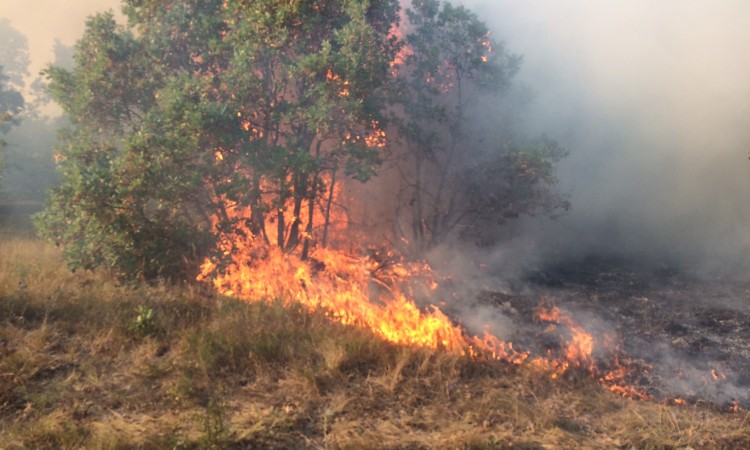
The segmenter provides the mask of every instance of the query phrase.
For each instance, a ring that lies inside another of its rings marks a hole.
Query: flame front
[[[421,309],[414,299],[418,297],[431,298],[435,293],[439,279],[426,262],[405,262],[386,249],[358,246],[340,239],[338,248],[314,246],[307,260],[253,236],[247,228],[240,225],[232,232],[215,230],[221,235],[220,246],[224,258],[208,259],[203,264],[199,280],[210,282],[218,292],[250,302],[267,301],[281,301],[287,304],[299,304],[311,311],[322,311],[334,321],[347,325],[366,328],[390,343],[445,351],[474,358],[497,360],[513,364],[526,363],[548,373],[555,379],[572,370],[583,370],[611,391],[623,397],[649,399],[649,395],[626,383],[631,370],[620,362],[617,352],[608,363],[597,363],[593,354],[597,343],[593,336],[557,307],[548,308],[541,306],[537,308],[535,319],[549,324],[549,331],[556,331],[558,326],[568,331],[570,338],[560,352],[533,357],[527,352],[514,350],[512,343],[503,341],[488,333],[481,337],[470,335],[434,305]],[[336,219],[342,225],[337,231],[342,234],[346,227],[346,217]],[[242,217],[245,211],[227,208],[233,216]],[[601,339],[606,348],[609,339]]]
[[[211,283],[218,292],[250,302],[281,301],[287,304],[299,304],[311,311],[322,311],[334,321],[347,325],[366,328],[390,343],[445,351],[474,358],[495,360],[515,364],[527,363],[550,374],[555,379],[574,369],[588,372],[611,391],[625,397],[647,399],[648,395],[625,382],[631,371],[620,363],[617,352],[607,364],[598,364],[593,355],[597,343],[592,335],[557,307],[538,307],[535,314],[536,321],[549,323],[549,330],[566,329],[570,337],[562,351],[533,357],[527,352],[514,349],[512,343],[503,341],[489,333],[479,336],[470,335],[436,306],[420,307],[414,298],[433,299],[439,279],[426,262],[407,262],[385,247],[365,246],[362,238],[347,238],[349,219],[343,209],[333,213],[331,233],[335,235],[331,245],[322,245],[316,240],[315,231],[302,237],[311,242],[309,254],[304,258],[281,247],[269,244],[276,241],[275,236],[255,237],[246,225],[251,212],[220,198],[224,213],[233,219],[234,227],[221,227],[218,217],[213,218],[214,231],[219,237],[219,256],[204,260],[198,280]],[[296,217],[291,213],[291,204],[279,209],[289,223],[300,222],[300,228],[306,228],[303,222],[309,211],[304,211]],[[334,203],[344,202],[343,185],[329,180]],[[321,212],[316,207],[311,216],[316,223],[322,223]],[[374,136],[384,137],[373,122]],[[273,233],[274,228],[269,221],[267,228]],[[609,346],[609,339],[602,339],[604,346]],[[275,215],[269,215],[267,220],[273,222]]]
[[[302,261],[298,256],[287,253],[277,247],[268,246],[251,236],[247,229],[242,232],[224,236],[221,242],[222,251],[231,261],[220,271],[217,262],[209,259],[204,262],[199,280],[210,280],[216,291],[251,302],[280,300],[288,304],[298,303],[313,311],[325,311],[331,319],[344,324],[366,328],[388,341],[396,344],[446,350],[463,355],[477,356],[482,354],[495,359],[518,363],[526,359],[527,354],[514,351],[512,346],[489,335],[480,338],[469,336],[437,307],[433,306],[426,311],[419,308],[413,300],[414,290],[420,288],[428,291],[435,288],[434,274],[426,263],[406,263],[396,258],[392,253],[361,250],[358,255],[326,248],[315,248],[308,261]]]

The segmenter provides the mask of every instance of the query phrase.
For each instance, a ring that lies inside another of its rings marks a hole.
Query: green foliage
[[[124,279],[193,279],[199,263],[216,251],[216,230],[249,232],[259,239],[306,257],[312,244],[325,240],[326,225],[313,228],[313,210],[325,211],[332,185],[344,175],[365,182],[379,171],[384,155],[382,149],[367,143],[366,136],[388,129],[390,143],[407,142],[399,154],[414,234],[418,242],[435,241],[488,216],[507,218],[514,207],[521,213],[549,206],[554,164],[563,153],[546,146],[515,145],[507,136],[497,136],[499,117],[492,123],[472,120],[469,105],[479,99],[501,99],[521,61],[491,40],[486,26],[468,9],[435,0],[416,1],[407,13],[411,31],[402,43],[391,33],[400,21],[398,0],[277,1],[211,0],[125,0],[122,7],[129,23],[119,26],[110,12],[91,17],[74,51],[72,68],[48,67],[49,92],[71,119],[64,130],[57,160],[62,183],[52,194],[48,208],[35,219],[42,235],[62,247],[70,268],[102,268]],[[504,176],[487,195],[464,181],[485,173],[488,164]],[[403,44],[410,46],[409,55],[395,77],[393,63]],[[310,214],[303,221],[303,206]]]
[[[135,317],[128,326],[128,331],[137,335],[144,336],[154,334],[157,330],[155,315],[154,309],[142,305],[137,307]]]
[[[342,168],[353,177],[366,180],[379,164],[378,153],[361,142],[343,142],[343,136],[360,134],[382,116],[382,87],[397,44],[386,36],[396,17],[397,3],[393,0],[363,2],[347,0],[306,2],[172,1],[124,1],[128,27],[117,25],[111,13],[92,16],[76,48],[74,69],[48,67],[49,91],[70,117],[72,124],[64,131],[59,166],[63,184],[53,193],[49,207],[36,219],[42,235],[62,246],[71,268],[105,268],[124,278],[192,278],[200,262],[215,247],[211,221],[217,213],[226,231],[244,222],[225,214],[230,207],[249,207],[253,234],[264,238],[268,216],[292,201],[298,210],[304,200],[314,205],[325,188],[323,174]],[[279,240],[273,243],[293,251],[302,241],[298,223],[286,224],[279,218]],[[347,81],[348,96],[340,95],[341,87],[329,74]]]

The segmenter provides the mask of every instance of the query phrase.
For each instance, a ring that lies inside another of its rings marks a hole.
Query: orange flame
[[[629,368],[620,364],[619,358],[616,353],[617,348],[607,348],[615,354],[612,363],[607,368],[599,368],[593,355],[595,342],[592,334],[587,332],[568,315],[564,313],[557,307],[552,307],[548,309],[542,304],[535,310],[535,317],[538,321],[559,324],[567,328],[571,335],[561,356],[557,358],[549,351],[546,359],[536,359],[531,362],[540,367],[545,367],[552,371],[551,376],[554,380],[573,368],[579,368],[588,372],[610,391],[624,397],[643,399],[649,399],[649,395],[634,387],[629,385],[625,381],[630,372]],[[611,343],[604,339],[605,346],[610,347]]]
[[[312,311],[323,311],[335,322],[368,329],[385,340],[399,345],[414,346],[446,351],[475,358],[491,359],[516,364],[527,362],[557,378],[573,368],[580,368],[589,372],[603,385],[613,392],[624,397],[647,399],[648,395],[624,383],[629,371],[616,360],[611,368],[599,369],[593,357],[594,337],[556,307],[537,309],[536,319],[565,326],[572,334],[562,355],[530,358],[529,353],[515,350],[512,343],[503,341],[486,332],[482,337],[469,335],[433,304],[426,309],[418,307],[415,298],[431,295],[437,285],[437,276],[426,262],[406,262],[391,252],[356,246],[348,251],[317,247],[311,252],[309,261],[303,261],[297,256],[266,244],[241,227],[236,233],[223,233],[220,248],[228,261],[222,266],[218,260],[207,259],[202,266],[199,280],[211,282],[217,291],[250,302],[280,300],[288,304],[300,304]]]
[[[440,279],[425,261],[407,262],[390,251],[364,245],[365,240],[347,240],[349,220],[345,208],[330,212],[330,232],[336,235],[332,246],[321,245],[316,238],[318,231],[307,227],[304,220],[319,224],[324,222],[322,209],[305,201],[295,217],[290,203],[279,208],[285,224],[298,224],[301,235],[310,247],[307,260],[267,242],[285,242],[273,233],[285,232],[274,224],[279,215],[270,213],[266,223],[268,236],[254,236],[249,227],[250,210],[236,205],[220,196],[216,201],[222,204],[223,214],[232,220],[233,228],[222,227],[218,215],[212,217],[214,230],[219,238],[219,256],[204,260],[198,280],[211,283],[218,292],[250,302],[271,301],[300,304],[311,311],[322,311],[336,322],[367,329],[389,342],[400,345],[424,347],[476,358],[496,360],[514,364],[528,363],[557,378],[574,368],[583,369],[614,393],[628,397],[646,399],[647,395],[625,384],[628,369],[620,364],[616,357],[613,365],[604,369],[599,368],[593,356],[595,341],[592,334],[587,332],[569,316],[556,307],[549,308],[541,307],[536,310],[537,320],[558,325],[567,329],[571,336],[560,355],[530,358],[529,352],[515,350],[511,342],[506,342],[487,332],[482,336],[471,335],[453,321],[436,305],[420,308],[414,299],[432,297]],[[347,141],[363,141],[371,147],[383,147],[386,141],[385,133],[374,120],[365,136],[347,135]],[[334,183],[328,178],[331,200],[338,205],[345,196],[342,183]],[[217,162],[221,162],[224,156],[218,149],[215,154]]]
[[[711,375],[713,379],[713,380],[717,382],[726,380],[726,375],[719,371],[715,369],[711,369]]]
[[[312,264],[301,261],[297,256],[285,253],[280,248],[264,246],[251,236],[244,238],[239,234],[222,241],[222,249],[231,261],[224,270],[219,271],[217,263],[211,259],[204,262],[199,280],[209,280],[219,292],[251,302],[280,299],[286,303],[297,302],[312,311],[325,311],[334,321],[369,329],[389,342],[449,351],[463,355],[478,356],[481,352],[495,359],[518,363],[527,358],[525,354],[514,351],[512,347],[488,334],[483,337],[470,337],[435,305],[426,311],[421,310],[412,299],[415,287],[404,282],[407,276],[419,281],[429,290],[432,286],[432,272],[426,263],[407,263],[394,259],[392,254],[380,255],[376,254],[348,255],[343,252],[317,247],[311,257]],[[390,258],[385,264],[377,258]]]

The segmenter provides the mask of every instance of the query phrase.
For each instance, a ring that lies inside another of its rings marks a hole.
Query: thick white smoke
[[[518,78],[536,93],[524,122],[531,132],[550,134],[572,152],[559,168],[560,188],[571,195],[572,211],[557,222],[533,221],[522,226],[537,237],[548,256],[573,257],[588,253],[611,253],[668,262],[677,260],[699,265],[740,266],[750,251],[750,160],[750,127],[746,126],[750,113],[750,3],[742,0],[701,1],[622,1],[572,0],[563,2],[548,0],[469,0],[464,2],[483,18],[510,50],[524,55],[525,64]]]

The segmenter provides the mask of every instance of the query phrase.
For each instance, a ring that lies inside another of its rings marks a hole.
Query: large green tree
[[[308,252],[308,240],[300,228],[302,203],[314,204],[326,190],[325,180],[338,171],[365,181],[379,163],[376,151],[360,137],[381,122],[383,91],[389,67],[398,45],[388,34],[398,15],[396,0],[255,1],[231,0],[128,0],[123,3],[128,26],[117,25],[111,13],[91,17],[76,48],[74,69],[48,68],[51,93],[72,120],[65,132],[59,160],[62,183],[53,193],[49,207],[37,218],[42,233],[62,246],[71,267],[105,267],[122,276],[150,278],[192,276],[203,257],[216,246],[211,220],[218,216],[220,230],[230,230],[249,224],[252,234],[288,251]],[[245,217],[228,213],[243,208],[250,212]],[[291,224],[282,210],[292,204]],[[267,229],[275,214],[275,233]]]
[[[521,61],[490,39],[487,27],[470,10],[434,0],[415,0],[406,12],[407,27],[398,32],[401,13],[397,0],[124,0],[127,25],[118,25],[110,12],[90,18],[83,37],[76,45],[73,68],[50,67],[47,71],[50,92],[70,118],[58,156],[62,182],[38,220],[41,233],[62,246],[71,267],[104,267],[125,278],[191,277],[223,236],[246,234],[259,242],[307,257],[313,244],[325,245],[335,184],[344,178],[365,181],[381,169],[386,135],[403,186],[395,198],[396,222],[406,216],[412,227],[401,236],[411,238],[421,249],[461,232],[476,233],[482,223],[494,224],[519,213],[558,208],[564,203],[552,192],[554,163],[565,154],[552,140],[538,140],[533,146],[508,132],[504,116],[494,113]],[[477,105],[492,105],[491,113],[478,110]]]

